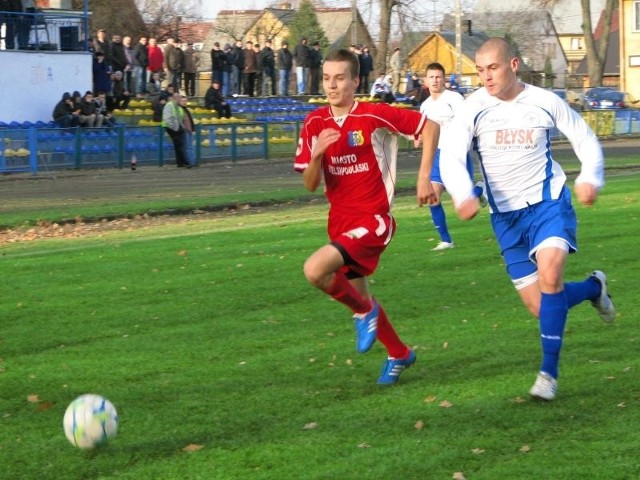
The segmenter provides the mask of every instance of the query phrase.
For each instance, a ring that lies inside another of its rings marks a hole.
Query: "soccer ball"
[[[100,445],[116,435],[118,426],[118,414],[112,403],[102,396],[94,394],[85,394],[75,399],[67,408],[64,417],[63,423],[65,435],[71,444],[82,449],[90,449]]]

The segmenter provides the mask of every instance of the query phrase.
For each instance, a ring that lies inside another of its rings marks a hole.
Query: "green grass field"
[[[580,252],[568,261],[567,280],[583,279],[594,268],[604,269],[620,316],[612,326],[602,323],[588,303],[571,310],[565,340],[557,401],[545,404],[532,401],[526,396],[538,370],[540,354],[537,322],[525,312],[503,269],[485,210],[469,224],[456,220],[447,204],[456,249],[439,253],[429,251],[436,242],[427,209],[417,209],[412,196],[398,198],[394,209],[400,229],[372,279],[372,289],[407,343],[415,348],[419,360],[392,388],[375,385],[385,353],[378,344],[366,355],[356,354],[350,312],[307,284],[301,272],[304,259],[325,241],[326,205],[306,204],[254,214],[216,217],[82,239],[51,239],[5,246],[0,249],[2,299],[0,314],[0,479],[155,479],[452,479],[457,472],[469,480],[524,479],[640,479],[640,375],[638,357],[637,237],[640,212],[639,174],[611,175],[596,207],[578,207]],[[81,393],[101,393],[114,403],[120,415],[119,435],[105,447],[88,452],[74,449],[63,436],[62,417],[69,402]]]

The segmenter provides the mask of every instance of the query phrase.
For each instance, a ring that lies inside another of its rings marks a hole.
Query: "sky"
[[[202,0],[202,7],[204,18],[215,18],[219,10],[235,10],[256,9],[258,10],[272,5],[272,1],[258,0]]]
[[[219,10],[261,9],[282,3],[280,0],[201,0],[203,13],[206,18],[215,18]],[[328,7],[340,8],[351,7],[351,0],[324,0],[324,4]],[[425,0],[429,5],[433,6],[439,0]],[[287,1],[295,5],[300,0],[281,0]],[[367,4],[369,0],[360,0],[357,2]]]
[[[208,19],[214,19],[220,10],[233,10],[254,9],[258,10],[278,4],[283,1],[287,1],[296,5],[300,0],[200,0],[203,16]],[[440,12],[451,11],[455,3],[455,0],[421,0],[414,4],[418,9],[432,18],[436,10]],[[376,24],[378,19],[371,17],[368,7],[370,0],[357,0],[360,12],[363,16],[364,21],[369,24]],[[345,8],[351,6],[351,0],[324,0],[324,6],[336,8]],[[473,0],[462,0],[463,9],[468,10],[468,6],[473,3]]]

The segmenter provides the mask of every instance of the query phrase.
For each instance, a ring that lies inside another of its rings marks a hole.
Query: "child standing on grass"
[[[305,188],[314,192],[324,178],[325,192],[330,205],[328,224],[329,243],[315,251],[305,262],[304,273],[309,283],[351,309],[356,333],[356,351],[366,353],[378,338],[388,351],[378,384],[395,384],[402,372],[416,361],[416,355],[398,336],[382,307],[369,293],[367,277],[375,271],[380,257],[395,233],[395,221],[390,213],[394,192],[398,134],[423,137],[423,148],[417,191],[419,204],[434,203],[436,198],[429,179],[439,135],[439,125],[419,113],[382,104],[359,103],[354,99],[359,82],[359,65],[357,57],[346,49],[328,52],[323,65],[323,85],[329,104],[309,114],[303,125],[294,163],[295,171],[302,172]]]

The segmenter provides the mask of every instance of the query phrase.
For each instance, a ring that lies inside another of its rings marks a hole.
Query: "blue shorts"
[[[439,162],[440,156],[440,149],[438,148],[435,155],[433,162],[430,180],[436,183],[443,184],[440,174]],[[474,175],[474,171],[473,162],[470,154],[467,154],[467,163],[466,167],[470,177],[473,181]]]
[[[537,267],[535,261],[535,248],[547,239],[554,238],[560,239],[567,243],[569,254],[577,250],[576,234],[577,228],[577,222],[576,215],[571,203],[571,193],[565,185],[558,200],[543,201],[520,210],[501,213],[492,213],[491,218],[492,226],[500,247],[506,266],[507,271],[513,281],[522,279],[537,272]]]

